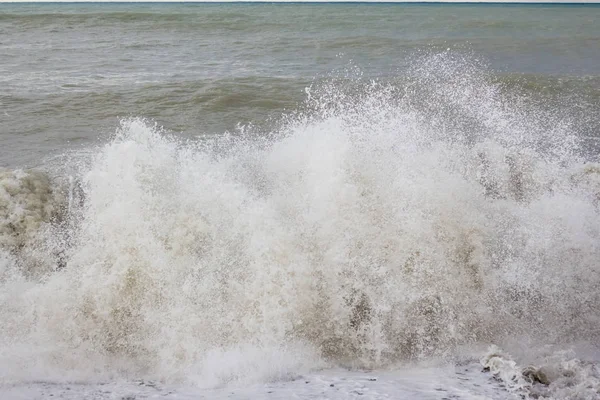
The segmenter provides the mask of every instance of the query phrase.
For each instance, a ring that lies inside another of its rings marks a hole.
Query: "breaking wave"
[[[235,381],[281,379],[327,364],[370,368],[433,357],[452,357],[458,348],[504,342],[520,336],[542,347],[600,339],[600,167],[583,147],[571,120],[558,109],[544,110],[491,80],[484,67],[447,53],[427,57],[409,71],[406,85],[365,82],[348,90],[335,82],[308,89],[303,110],[284,117],[272,132],[249,131],[184,141],[143,119],[124,119],[113,138],[97,151],[75,179],[56,182],[36,171],[0,172],[0,376],[5,381],[31,378],[82,379],[138,376],[210,386]]]

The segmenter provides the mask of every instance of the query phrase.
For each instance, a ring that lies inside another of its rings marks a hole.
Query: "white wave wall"
[[[585,161],[566,115],[557,110],[545,111],[515,94],[506,93],[475,63],[446,53],[426,58],[410,72],[409,85],[369,83],[351,95],[334,83],[308,91],[307,111],[288,116],[277,130],[268,134],[227,135],[198,141],[182,141],[142,119],[125,119],[111,141],[98,150],[82,174],[81,187],[86,201],[59,224],[44,217],[28,245],[35,254],[35,263],[5,239],[7,220],[14,217],[18,195],[4,196],[0,264],[0,373],[1,381],[139,378],[208,386],[282,379],[329,364],[375,368],[402,361],[453,356],[458,347],[505,342],[519,336],[540,346],[597,340],[600,326],[600,165]]]

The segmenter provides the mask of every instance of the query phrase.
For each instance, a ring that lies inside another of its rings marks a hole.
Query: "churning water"
[[[491,67],[470,54],[449,49],[413,55],[400,75],[374,79],[359,68],[348,68],[342,77],[319,80],[307,86],[300,105],[269,120],[221,134],[183,135],[143,117],[125,117],[109,139],[56,153],[35,170],[0,169],[0,378],[1,382],[141,379],[205,387],[281,380],[329,366],[375,370],[422,362],[455,362],[482,354],[481,349],[494,344],[511,352],[520,365],[535,364],[524,371],[506,352],[493,347],[481,362],[515,394],[593,400],[600,389],[597,347],[600,329],[600,168],[594,138],[597,133],[597,78],[587,77],[587,91],[578,92],[557,78],[499,78]],[[536,79],[555,85],[536,87]]]

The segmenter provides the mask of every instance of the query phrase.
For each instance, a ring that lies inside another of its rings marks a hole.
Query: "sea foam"
[[[23,225],[18,232],[36,232],[35,250],[40,254],[35,265],[43,273],[31,274],[27,256],[14,249],[22,235],[5,235],[12,220],[22,221],[19,196],[4,196],[0,289],[0,376],[5,382],[23,379],[99,379],[136,377],[211,386],[229,383],[281,379],[325,365],[377,368],[401,362],[454,357],[456,349],[523,338],[540,346],[597,340],[600,326],[600,212],[600,166],[588,161],[566,114],[529,106],[527,100],[492,82],[484,69],[471,61],[446,53],[426,58],[409,72],[408,84],[364,82],[349,92],[336,82],[311,88],[303,110],[283,118],[271,132],[250,132],[185,141],[142,119],[124,119],[112,139],[96,152],[73,186],[82,193],[80,202],[63,200],[70,223],[51,222],[47,189],[34,189],[27,195],[42,199],[29,212],[45,224]],[[28,185],[5,172],[20,192]]]

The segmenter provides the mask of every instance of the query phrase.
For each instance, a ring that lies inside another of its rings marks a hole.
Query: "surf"
[[[497,343],[533,360],[550,345],[558,348],[598,340],[600,202],[600,167],[587,153],[567,114],[538,108],[491,79],[488,71],[475,60],[448,52],[424,57],[407,72],[408,83],[364,81],[350,89],[335,81],[308,88],[305,104],[276,123],[270,131],[251,130],[186,140],[143,118],[124,118],[113,136],[82,163],[74,177],[54,180],[30,171],[4,171],[0,176],[1,221],[0,284],[0,377],[6,383],[33,377],[53,380],[139,378],[212,387],[233,382],[265,382],[329,366],[376,369],[425,360],[452,360],[465,350]],[[532,344],[534,350],[520,352],[513,339]]]

